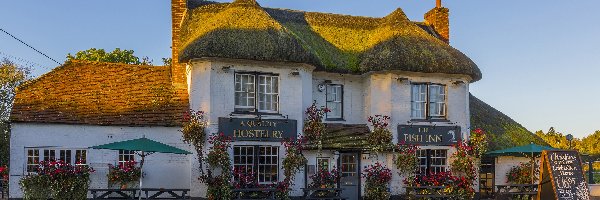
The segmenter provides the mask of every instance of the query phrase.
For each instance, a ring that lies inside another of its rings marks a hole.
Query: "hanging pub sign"
[[[223,133],[226,136],[231,136],[236,141],[282,141],[287,138],[295,138],[297,135],[297,121],[288,119],[265,119],[243,118],[225,118],[221,117],[218,124],[219,132]]]
[[[398,125],[398,139],[400,143],[404,142],[405,144],[422,145],[451,145],[455,144],[462,139],[461,136],[461,130],[460,126],[427,126],[405,125]]]
[[[590,200],[590,192],[584,176],[581,162],[578,151],[570,151],[554,150],[550,151],[544,150],[542,153],[540,169],[540,183],[538,186],[538,192],[537,199],[577,200]]]

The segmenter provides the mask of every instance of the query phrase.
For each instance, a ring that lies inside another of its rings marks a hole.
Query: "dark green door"
[[[340,153],[340,166],[341,174],[340,187],[344,189],[341,196],[349,200],[356,200],[360,199],[360,176],[359,157],[359,153]]]

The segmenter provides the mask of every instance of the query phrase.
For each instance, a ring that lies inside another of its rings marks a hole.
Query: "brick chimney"
[[[436,0],[436,7],[427,12],[424,16],[424,19],[426,24],[433,27],[435,31],[439,34],[443,41],[447,43],[449,43],[450,36],[449,27],[449,9],[442,6],[442,4],[441,0]]]
[[[171,0],[172,22],[172,57],[171,76],[173,84],[177,89],[187,89],[187,81],[185,73],[185,65],[179,63],[178,59],[179,55],[179,50],[178,48],[180,44],[179,36],[181,24],[183,20],[185,13],[187,9],[187,0]]]

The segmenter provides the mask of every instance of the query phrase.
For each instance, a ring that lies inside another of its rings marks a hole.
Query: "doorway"
[[[356,200],[360,199],[360,175],[361,177],[360,168],[360,160],[359,153],[354,152],[352,153],[341,153],[340,156],[339,166],[341,171],[340,188],[344,189],[341,196],[349,200]]]

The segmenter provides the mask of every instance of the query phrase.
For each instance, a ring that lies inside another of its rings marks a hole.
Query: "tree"
[[[9,60],[5,58],[0,63],[0,133],[0,166],[8,165],[9,157],[9,148],[10,128],[9,119],[10,113],[15,95],[15,90],[19,85],[23,83],[29,79],[30,72],[29,68],[25,67],[21,67],[17,65]]]
[[[547,133],[545,133],[541,130],[536,132],[535,134],[541,138],[546,142],[552,146],[552,147],[562,149],[574,149],[580,149],[581,141],[580,139],[576,138],[574,138],[570,143],[566,138],[566,136],[559,132],[556,132],[554,128],[552,126]]]
[[[141,59],[134,55],[134,50],[122,50],[119,48],[117,48],[111,52],[107,52],[103,49],[92,48],[87,50],[77,52],[74,56],[69,53],[67,56],[67,60],[82,60],[104,62],[119,63],[139,65],[152,65],[152,61],[148,57],[144,57]]]

